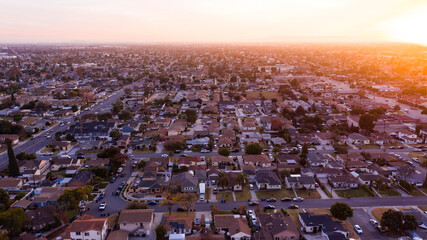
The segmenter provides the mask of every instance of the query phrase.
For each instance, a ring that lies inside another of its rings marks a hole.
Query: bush
[[[282,212],[284,216],[287,216],[288,214],[286,210],[282,209],[281,208],[281,212]]]
[[[403,188],[408,192],[410,192],[408,193],[412,192],[413,189],[411,184],[410,184],[406,181],[401,179],[400,181],[399,179],[399,185]]]

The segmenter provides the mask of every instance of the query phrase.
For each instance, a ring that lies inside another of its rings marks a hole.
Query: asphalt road
[[[91,110],[86,110],[81,112],[77,115],[58,120],[58,121],[62,121],[65,123],[70,122],[70,124],[66,124],[63,126],[56,125],[48,129],[33,139],[30,139],[25,142],[14,147],[15,154],[22,152],[31,153],[35,153],[41,150],[50,143],[55,140],[55,136],[56,132],[61,131],[66,131],[70,125],[74,124],[75,117],[79,117],[88,113],[103,112],[103,109],[110,106],[121,97],[125,94],[123,89],[118,91],[114,94],[100,101],[95,105],[93,106]],[[7,152],[2,153],[4,154],[0,154],[0,169],[5,169],[8,165],[8,161]],[[52,137],[50,138],[44,137],[44,134],[48,132]],[[40,159],[48,159],[51,157],[41,156],[40,155]]]
[[[358,225],[362,228],[363,233],[358,235],[361,240],[369,240],[373,239],[380,240],[385,239],[383,240],[391,239],[383,235],[377,230],[376,230],[374,226],[369,222],[370,216],[364,209],[358,208],[357,209],[353,209],[353,217],[352,217],[348,219],[351,225],[353,226],[357,224]]]

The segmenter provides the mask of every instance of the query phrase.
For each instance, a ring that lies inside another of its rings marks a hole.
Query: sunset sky
[[[75,42],[127,42],[132,43],[155,42],[247,42],[314,41],[399,41],[417,43],[427,45],[427,1],[423,0],[0,0],[0,42],[6,43]]]

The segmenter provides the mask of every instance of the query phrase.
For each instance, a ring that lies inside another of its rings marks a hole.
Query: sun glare
[[[382,27],[386,33],[386,35],[389,40],[403,42],[420,44],[427,45],[427,30],[426,26],[427,22],[427,4],[425,4],[409,11],[402,15],[384,23]]]

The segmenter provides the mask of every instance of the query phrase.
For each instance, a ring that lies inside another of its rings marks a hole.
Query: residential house
[[[328,239],[332,239],[343,240],[348,239],[349,235],[349,231],[344,229],[340,222],[332,220],[330,216],[326,214],[315,214],[308,212],[299,213],[299,220],[302,226],[303,231],[309,233],[321,232],[322,236]]]
[[[42,230],[45,226],[53,225],[55,222],[56,211],[55,207],[51,205],[52,206],[40,207],[33,210],[26,211],[25,214],[28,220],[26,226],[34,231],[38,231]]]
[[[260,239],[267,240],[289,240],[293,239],[295,240],[299,239],[300,235],[298,228],[289,216],[285,216],[279,211],[275,213],[258,213],[257,215],[260,225]]]
[[[4,179],[0,179],[0,188],[1,188],[9,192],[13,192],[20,191],[21,188],[23,184],[22,180],[17,178],[2,178]]]
[[[6,140],[8,139],[11,140],[13,145],[15,145],[19,143],[19,135],[15,134],[0,134],[0,147],[2,143],[3,144],[6,144]]]
[[[247,240],[251,239],[251,232],[249,227],[247,221],[246,217],[238,215],[228,214],[216,214],[214,217],[214,221],[215,227],[218,232],[224,231],[230,238],[232,240]]]
[[[117,146],[121,148],[127,148],[128,145],[130,141],[130,136],[128,135],[124,135],[120,136],[117,140]]]
[[[191,173],[187,172],[182,172],[184,173],[174,174],[170,182],[170,187],[181,192],[192,192],[194,193],[198,191],[198,180]]]
[[[361,145],[365,145],[370,144],[370,139],[363,135],[358,133],[352,133],[348,136],[347,141],[348,144]]]
[[[60,158],[53,160],[51,164],[51,171],[57,171],[62,168],[67,168],[71,166],[80,166],[80,159],[75,159],[67,157],[60,157]]]
[[[106,239],[108,227],[108,218],[95,218],[89,215],[83,215],[71,223],[71,224],[66,230],[63,237],[64,240],[88,239],[93,240],[102,240]]]
[[[272,165],[271,161],[267,155],[259,154],[261,155],[245,155],[243,156],[243,160],[244,164],[251,164],[255,166],[260,166],[264,168],[271,167]]]
[[[328,177],[328,181],[331,186],[335,188],[342,188],[346,189],[351,188],[357,188],[359,187],[359,183],[357,179],[350,174],[345,174],[341,175],[332,175]]]
[[[51,143],[47,146],[50,148],[55,149],[61,151],[69,151],[67,150],[71,149],[71,142],[69,141],[55,141]]]
[[[260,189],[265,189],[269,190],[276,189],[281,189],[281,182],[279,178],[275,172],[270,170],[259,170],[256,174],[255,180],[257,188]]]
[[[153,226],[154,218],[154,209],[126,209],[121,211],[117,223],[121,230],[128,232],[130,236],[135,237],[143,237],[149,235],[151,235]]]
[[[307,156],[307,160],[309,163],[311,167],[326,167],[329,161],[329,160],[326,156],[319,154],[315,154],[309,153]]]
[[[192,233],[193,224],[193,220],[189,217],[185,217],[181,218],[173,216],[169,216],[167,217],[163,217],[160,224],[164,226],[165,226],[167,232],[166,236],[169,237],[170,235],[179,234],[183,234],[184,236]]]
[[[289,176],[291,177],[286,177],[285,180],[286,188],[305,189],[315,189],[315,186],[316,182],[314,178],[315,177],[305,176]]]
[[[73,177],[69,183],[66,185],[69,187],[83,187],[87,185],[92,179],[95,175],[95,174],[89,171],[81,171],[74,175]]]

